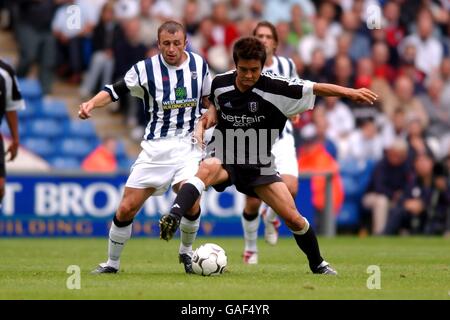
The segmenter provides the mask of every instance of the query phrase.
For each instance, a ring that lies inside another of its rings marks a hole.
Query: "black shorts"
[[[236,189],[240,192],[249,196],[259,198],[253,189],[257,186],[274,183],[275,182],[281,182],[282,180],[278,173],[274,170],[272,174],[261,174],[261,168],[256,166],[250,166],[232,165],[222,164],[222,166],[227,172],[229,176],[228,180],[222,183],[212,186],[217,192],[221,192],[231,185],[235,185]]]
[[[5,154],[3,138],[0,134],[0,177],[3,178],[4,178],[6,174],[5,165]]]

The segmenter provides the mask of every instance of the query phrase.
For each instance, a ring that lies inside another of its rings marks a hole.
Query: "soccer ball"
[[[192,258],[192,266],[195,273],[199,275],[208,276],[219,275],[223,273],[227,265],[227,257],[225,251],[219,246],[215,244],[211,243],[207,243],[202,245],[194,251]]]

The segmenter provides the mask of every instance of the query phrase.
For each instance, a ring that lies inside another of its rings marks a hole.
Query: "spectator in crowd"
[[[411,164],[418,154],[427,153],[430,157],[436,158],[439,153],[439,143],[437,139],[426,134],[425,128],[423,126],[419,118],[415,117],[407,118],[407,130],[408,152],[408,159]]]
[[[81,166],[84,171],[96,173],[111,173],[116,171],[118,166],[116,156],[117,144],[117,140],[110,136],[106,136],[103,140],[101,144],[89,154],[83,161]]]
[[[263,10],[263,19],[270,22],[275,25],[282,21],[289,21],[291,10],[293,5],[300,5],[302,11],[306,17],[310,18],[316,15],[316,8],[311,0],[285,0],[281,1],[277,0],[265,0]]]
[[[300,172],[308,171],[325,172],[333,172],[332,183],[332,196],[333,210],[334,214],[340,213],[339,212],[344,200],[344,193],[342,181],[339,171],[339,166],[336,160],[326,151],[325,147],[318,139],[317,130],[314,124],[308,124],[301,129],[302,144],[299,150],[298,159],[299,168]],[[324,176],[316,175],[311,178],[312,200],[313,205],[317,213],[316,217],[318,218],[317,224],[320,230],[321,220],[326,204],[325,192],[326,188],[326,179]]]
[[[307,65],[311,64],[312,56],[313,51],[318,48],[322,49],[322,50],[327,60],[335,56],[337,48],[336,38],[328,32],[328,22],[325,18],[317,17],[314,23],[314,33],[303,37],[299,44],[298,51],[303,62]]]
[[[374,74],[375,76],[385,80],[389,83],[392,84],[397,76],[394,68],[389,64],[390,58],[390,54],[388,46],[385,42],[376,42],[372,47],[372,59],[374,66]]]
[[[80,94],[83,100],[97,90],[100,84],[101,87],[111,82],[114,70],[113,41],[118,37],[117,33],[121,32],[118,24],[116,23],[114,13],[114,4],[111,2],[106,2],[102,9],[100,20],[94,29],[92,37],[93,54],[88,71],[85,75],[80,90]]]
[[[303,74],[303,78],[307,79],[311,81],[320,82],[325,82],[328,80],[327,76],[326,65],[326,61],[325,56],[321,48],[315,48],[312,53],[311,62],[307,67],[306,65]]]
[[[363,208],[370,212],[372,228],[372,234],[376,235],[380,235],[384,232],[390,207],[396,206],[401,197],[405,183],[409,180],[409,172],[407,162],[407,143],[403,140],[397,140],[386,150],[386,154],[376,166],[372,175],[372,178],[368,188],[368,192],[363,197],[362,202]]]
[[[327,97],[323,99],[323,104],[325,112],[325,116],[328,124],[327,132],[327,136],[333,141],[337,148],[338,152],[339,158],[346,154],[349,147],[348,143],[348,139],[350,135],[355,128],[355,120],[353,115],[351,111],[347,105],[336,97]]]
[[[39,68],[38,75],[39,81],[44,95],[50,94],[52,90],[53,76],[53,69],[56,58],[56,43],[52,33],[51,27],[53,19],[57,6],[63,0],[44,0],[40,1],[18,1],[15,3],[16,9],[15,11],[16,15],[15,31],[19,47],[19,60],[17,68],[17,77],[26,77],[30,71],[33,64],[37,62]]]
[[[431,75],[437,71],[442,61],[443,55],[443,48],[441,42],[433,36],[434,24],[432,15],[428,9],[424,8],[419,11],[417,15],[417,31],[403,39],[398,48],[401,54],[407,44],[410,44],[414,45],[417,51],[415,59],[415,66],[421,71],[427,75]]]
[[[114,72],[113,79],[120,79],[134,63],[143,59],[147,56],[148,48],[141,42],[139,32],[140,26],[140,22],[139,18],[135,17],[122,22],[123,33],[118,33],[119,37],[114,40],[113,53],[115,60]],[[143,107],[142,109],[138,99],[129,95],[127,95],[120,100],[120,107],[119,111],[123,113],[126,117],[127,124],[135,127],[136,132],[132,133],[137,139],[141,137],[143,132],[143,127],[146,120],[142,113]]]
[[[385,36],[386,44],[388,47],[389,65],[396,66],[399,58],[397,48],[399,44],[405,35],[405,28],[400,23],[400,11],[401,11],[399,3],[391,0],[386,2],[383,8],[383,26],[381,29]],[[377,58],[374,54],[374,50],[372,55],[375,60]]]
[[[397,139],[401,139],[406,140],[407,136],[407,122],[404,110],[399,108],[394,111],[393,117],[391,122],[388,117],[386,118],[385,125],[381,127],[380,133],[382,137],[383,145],[385,147],[389,146],[391,143]]]
[[[84,66],[83,55],[83,43],[87,37],[89,37],[96,23],[95,18],[87,6],[78,6],[79,16],[78,20],[72,18],[73,11],[69,9],[76,2],[73,0],[67,0],[63,6],[59,7],[52,22],[52,30],[54,35],[57,40],[58,56],[58,68],[60,76],[68,77],[69,83],[76,84],[80,84],[81,80],[81,75]],[[78,21],[79,25],[72,25]]]
[[[415,178],[407,186],[404,195],[397,206],[391,210],[385,233],[388,234],[424,234],[443,234],[450,231],[450,224],[448,219],[450,218],[450,192],[448,186],[448,176],[442,165],[434,164],[432,158],[426,154],[419,154],[414,161],[414,168]]]
[[[421,101],[425,108],[430,119],[430,123],[426,130],[428,134],[438,139],[439,141],[439,150],[445,151],[450,142],[450,104],[444,106],[443,99],[443,80],[438,76],[432,76],[426,81],[427,93],[420,96]],[[447,154],[441,152],[437,155],[440,160]]]
[[[423,105],[420,101],[414,94],[414,86],[413,81],[409,77],[405,75],[400,75],[396,80],[394,86],[394,92],[389,94],[382,102],[383,111],[391,120],[393,115],[394,110],[398,108],[402,108],[405,112],[407,118],[415,118],[419,119],[424,127],[428,126],[429,119],[428,115]]]
[[[373,162],[377,162],[382,159],[383,153],[383,144],[382,137],[379,132],[375,119],[371,118],[367,118],[361,122],[359,129],[353,132],[348,138],[348,145],[349,147],[348,154],[342,156],[342,158],[348,158],[353,159],[361,163]]]
[[[359,32],[358,32],[361,26],[361,20],[355,12],[351,11],[343,12],[341,19],[343,30],[351,35],[351,44],[349,50],[349,56],[354,62],[364,57],[369,57],[371,52],[370,45],[369,37]]]
[[[298,73],[303,70],[303,61],[298,53],[296,49],[295,42],[291,41],[291,36],[292,34],[289,23],[285,21],[280,21],[282,22],[277,23],[276,28],[278,36],[278,40],[277,54],[282,56],[291,57],[294,62],[296,66],[297,72]]]
[[[329,137],[328,129],[329,127],[329,123],[326,114],[325,108],[320,105],[318,105],[313,111],[312,119],[312,123],[315,125],[317,133],[317,138],[318,142],[322,144],[327,152],[336,160],[338,159],[338,151],[336,146],[334,142]]]

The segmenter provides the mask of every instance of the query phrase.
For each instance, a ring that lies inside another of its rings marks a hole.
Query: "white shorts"
[[[294,138],[292,134],[288,133],[284,130],[281,138],[276,141],[272,147],[272,153],[275,158],[275,166],[280,175],[290,175],[295,177],[299,176],[295,144]]]
[[[196,145],[192,144],[191,137],[174,137],[143,141],[141,145],[143,149],[135,162],[132,166],[130,175],[126,183],[126,187],[141,189],[152,187],[156,189],[155,196],[164,194],[172,184],[173,186],[182,181],[193,177],[197,172],[201,160],[202,152]]]

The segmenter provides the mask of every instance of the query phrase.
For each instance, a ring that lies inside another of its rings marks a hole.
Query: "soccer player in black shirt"
[[[273,134],[274,130],[279,134],[289,117],[307,110],[313,108],[316,95],[345,97],[358,102],[372,103],[377,99],[377,95],[368,89],[352,89],[331,84],[319,83],[281,77],[268,73],[261,73],[266,57],[265,47],[257,38],[247,37],[239,40],[234,45],[233,54],[236,70],[216,76],[212,83],[210,99],[215,105],[217,110],[217,124],[214,137],[215,156],[203,160],[195,177],[188,180],[180,190],[169,213],[160,218],[160,238],[170,240],[178,227],[181,217],[186,214],[207,187],[212,186],[219,192],[234,183],[237,190],[247,195],[260,198],[277,212],[292,232],[299,247],[307,256],[312,273],[337,275],[337,273],[321,256],[316,236],[308,221],[298,211],[291,195],[270,161],[271,147],[276,138]]]

